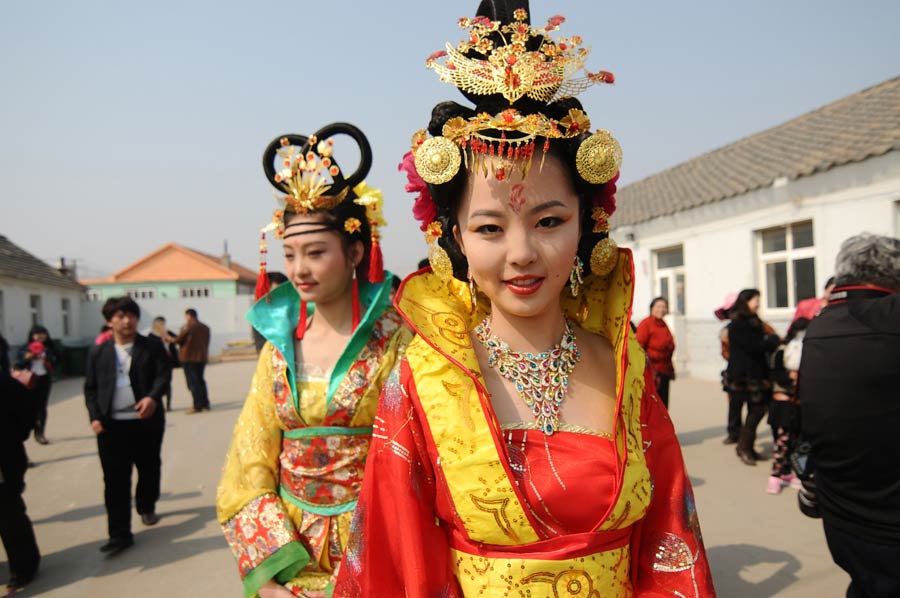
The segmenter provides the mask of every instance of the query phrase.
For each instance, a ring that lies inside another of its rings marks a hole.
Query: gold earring
[[[611,272],[617,264],[619,255],[617,245],[612,238],[606,237],[598,242],[594,247],[591,253],[590,265],[592,273],[598,276],[605,276]]]
[[[573,298],[577,297],[583,283],[583,275],[584,271],[583,262],[576,254],[573,266],[569,276],[570,288],[570,293]]]
[[[474,279],[470,273],[468,273],[468,285],[471,303],[472,312],[476,311],[477,305],[477,288]]]

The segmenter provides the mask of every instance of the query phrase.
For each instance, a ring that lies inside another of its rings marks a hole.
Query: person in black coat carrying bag
[[[113,338],[92,348],[89,354],[84,389],[84,394],[92,428],[97,436],[98,449],[104,476],[104,494],[108,520],[109,541],[100,548],[101,552],[115,553],[133,545],[130,510],[132,467],[137,469],[138,479],[135,497],[136,509],[145,525],[153,525],[159,520],[154,509],[160,494],[161,459],[160,454],[164,428],[163,396],[171,380],[171,367],[162,343],[137,334],[137,323],[140,317],[140,307],[130,297],[117,297],[106,300],[102,312],[112,330]]]
[[[834,562],[847,572],[852,580],[846,595],[850,598],[883,598],[900,596],[900,453],[897,448],[897,436],[900,429],[900,239],[864,234],[846,239],[837,256],[835,268],[836,285],[825,308],[811,321],[804,339],[797,387],[802,407],[802,436],[811,446],[809,457],[814,485],[806,474],[800,496],[803,513],[821,517],[828,546]]]

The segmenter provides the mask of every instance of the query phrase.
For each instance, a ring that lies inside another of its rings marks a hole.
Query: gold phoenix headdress
[[[530,26],[526,1],[519,0],[517,9],[510,11],[508,2],[490,2],[491,14],[511,21],[506,23],[483,16],[459,19],[459,26],[468,30],[468,37],[455,47],[448,43],[444,51],[435,52],[426,59],[426,67],[438,73],[441,80],[452,84],[477,105],[479,97],[499,96],[509,102],[509,107],[493,114],[482,111],[469,118],[453,117],[445,122],[440,135],[429,138],[424,129],[413,134],[411,153],[400,165],[410,178],[407,190],[421,192],[413,212],[423,217],[422,228],[429,246],[429,260],[435,273],[444,278],[453,277],[451,259],[437,241],[444,235],[440,222],[432,219],[436,211],[426,184],[441,185],[454,178],[462,164],[487,176],[489,170],[499,180],[504,180],[512,169],[518,168],[525,177],[531,165],[537,139],[544,138],[542,156],[546,156],[551,139],[582,139],[576,154],[575,165],[580,177],[592,185],[605,185],[593,201],[593,233],[605,235],[592,250],[590,261],[591,272],[598,275],[607,275],[619,260],[615,243],[609,236],[609,217],[615,209],[615,185],[622,159],[622,148],[607,130],[597,130],[590,135],[591,122],[583,110],[572,108],[564,117],[557,119],[533,109],[535,103],[547,103],[574,96],[596,84],[615,82],[613,74],[606,71],[589,72],[584,67],[589,52],[579,36],[554,39],[548,34],[559,29],[565,18],[558,15],[549,18],[544,28]],[[514,104],[526,98],[532,106],[521,112]]]
[[[530,167],[537,138],[544,138],[543,152],[548,150],[550,140],[575,138],[589,133],[591,125],[589,118],[581,109],[571,109],[563,119],[556,120],[542,113],[522,114],[513,104],[524,97],[543,103],[574,96],[595,84],[614,82],[614,76],[607,71],[589,72],[583,68],[589,52],[578,35],[553,40],[548,33],[558,30],[565,19],[558,15],[551,17],[545,26],[539,29],[529,25],[527,9],[517,8],[512,13],[513,21],[505,24],[483,16],[459,19],[459,26],[469,30],[469,36],[455,47],[448,43],[445,51],[434,52],[426,61],[426,66],[439,74],[441,80],[453,84],[468,97],[500,95],[510,103],[510,107],[496,114],[481,112],[470,118],[455,117],[446,122],[440,136],[427,138],[423,129],[414,135],[413,142],[416,169],[425,181],[432,184],[442,184],[453,178],[464,160],[467,166],[487,175],[489,167],[497,178],[502,180],[511,166],[519,166],[524,176]],[[607,131],[599,130],[580,145],[576,161],[579,174],[589,183],[600,184],[611,179],[619,169],[622,157],[620,145]],[[574,77],[582,69],[585,76]],[[499,160],[485,158],[496,156]]]

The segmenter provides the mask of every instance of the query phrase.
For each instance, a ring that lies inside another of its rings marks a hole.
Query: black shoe
[[[43,433],[39,432],[35,432],[34,436],[36,441],[40,444],[45,445],[49,444],[48,440]]]
[[[738,438],[730,436],[728,436],[721,442],[725,445],[730,445],[737,444],[738,440]]]
[[[101,546],[99,550],[104,553],[116,554],[134,545],[134,541],[132,537],[128,537],[126,538],[111,538],[108,542]]]
[[[143,524],[147,526],[152,526],[159,522],[159,517],[153,512],[148,513],[144,513],[140,514],[141,520]]]

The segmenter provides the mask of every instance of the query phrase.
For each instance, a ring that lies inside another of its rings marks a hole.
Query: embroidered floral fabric
[[[304,589],[322,590],[336,573],[349,530],[350,514],[359,491],[370,440],[371,427],[381,385],[410,333],[393,309],[380,314],[365,345],[352,359],[348,370],[354,373],[355,384],[338,384],[332,397],[327,396],[328,381],[307,370],[298,373],[295,388],[303,401],[296,400],[291,390],[292,368],[270,342],[262,351],[246,403],[236,425],[217,497],[217,515],[236,558],[246,596],[254,596],[262,584],[273,578],[300,597]],[[273,524],[282,522],[281,533]]]
[[[265,495],[252,500],[233,518],[223,525],[224,535],[237,562],[242,577],[246,576],[266,559],[288,543],[300,540],[293,524],[282,507],[281,502],[276,495]]]

